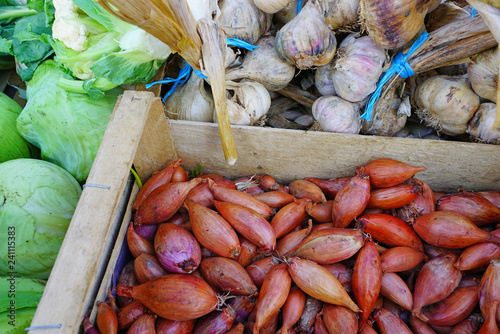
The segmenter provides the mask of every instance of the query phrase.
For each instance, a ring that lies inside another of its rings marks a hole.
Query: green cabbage
[[[6,312],[0,313],[0,319],[3,319],[0,323],[0,333],[5,334],[22,334],[26,333],[25,328],[29,327],[36,311],[36,308],[24,308],[19,310],[16,310],[15,314],[15,318],[13,319],[8,318],[9,314],[10,313]]]
[[[27,158],[36,157],[36,149],[19,134],[16,125],[16,120],[23,109],[21,106],[4,93],[0,92],[0,163],[10,160],[20,158]]]
[[[27,103],[17,120],[17,127],[20,134],[28,141],[41,149],[41,158],[54,163],[62,167],[72,174],[79,182],[83,182],[87,177],[91,168],[118,97],[123,91],[117,88],[108,91],[98,100],[92,100],[88,94],[69,92],[58,86],[58,82],[65,74],[64,70],[53,60],[47,60],[37,68],[33,77],[27,84]]]
[[[81,193],[81,188],[78,182],[68,172],[56,165],[46,161],[35,159],[15,159],[0,164],[0,219],[0,245],[4,245],[0,250],[0,275],[13,275],[31,277],[44,279],[48,277],[53,266]]]

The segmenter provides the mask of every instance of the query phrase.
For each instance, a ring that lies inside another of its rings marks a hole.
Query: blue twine
[[[415,74],[411,67],[407,62],[409,56],[415,52],[427,39],[429,35],[425,30],[418,38],[410,48],[407,54],[400,52],[396,55],[392,61],[391,67],[383,74],[378,84],[376,89],[369,99],[364,112],[360,117],[368,121],[372,120],[371,119],[373,108],[380,96],[384,85],[394,74],[398,74],[401,78],[407,78],[415,75]]]
[[[302,7],[302,0],[298,0],[297,9],[296,14],[300,14],[299,13]]]
[[[230,45],[243,48],[248,50],[251,51],[256,50],[254,49],[259,48],[259,46],[256,46],[239,39],[233,38],[227,38],[227,45]]]
[[[470,18],[474,18],[477,14],[478,16],[478,13],[476,9],[474,8],[472,8],[471,14]]]
[[[163,80],[158,81],[150,83],[146,85],[146,89],[148,89],[154,85],[158,84],[162,84],[173,83],[173,85],[164,97],[162,101],[165,102],[166,99],[175,92],[175,90],[186,82],[189,79],[192,69],[196,75],[201,78],[208,78],[200,71],[194,70],[187,62],[181,69],[177,78],[171,78],[167,77]]]

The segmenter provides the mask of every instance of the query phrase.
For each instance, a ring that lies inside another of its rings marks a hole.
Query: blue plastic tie
[[[470,18],[473,18],[478,15],[478,13],[476,9],[474,8],[472,8],[471,14]]]
[[[400,52],[396,55],[392,61],[392,65],[382,76],[378,84],[376,89],[370,97],[366,106],[364,113],[359,117],[368,121],[372,120],[371,119],[373,108],[380,96],[384,85],[394,74],[398,74],[401,78],[407,78],[413,76],[415,74],[411,67],[407,62],[409,56],[415,52],[427,39],[429,35],[425,30],[418,38],[410,48],[407,54]]]
[[[146,85],[146,89],[148,89],[154,85],[159,84],[164,84],[173,83],[173,85],[164,97],[162,101],[165,102],[166,99],[175,92],[175,90],[186,82],[189,79],[192,69],[196,75],[201,78],[208,78],[200,71],[194,70],[187,62],[181,69],[177,78],[170,78],[168,77],[162,80],[151,83]]]
[[[301,12],[302,4],[302,0],[298,0],[297,9],[296,14],[299,14],[300,10]]]
[[[239,39],[233,38],[227,38],[227,45],[230,45],[246,49],[250,51],[252,51],[260,47],[251,44]]]

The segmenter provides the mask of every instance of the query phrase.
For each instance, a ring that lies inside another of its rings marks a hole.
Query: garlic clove
[[[254,4],[253,0],[221,0],[218,5],[219,5],[220,12],[215,19],[216,21],[226,33],[228,37],[239,39],[254,45],[260,37],[270,29],[272,22],[272,15],[262,11]]]
[[[197,76],[195,73],[192,73],[188,81],[182,86],[172,93],[167,99],[165,103],[165,110],[167,117],[174,119],[205,122],[213,122],[214,103],[210,93],[209,94],[205,88],[205,81]]]
[[[382,72],[384,64],[388,58],[385,50],[377,45],[370,36],[363,36],[361,37],[357,34],[351,34],[343,40],[338,49],[338,56],[333,65],[332,82],[337,95],[350,102],[358,102],[363,100],[376,90],[377,84]]]
[[[324,131],[330,132],[343,133],[358,134],[361,128],[360,119],[359,105],[344,100],[337,96],[324,96],[317,99],[312,106],[312,114],[314,118],[319,124]]]
[[[292,1],[293,0],[253,0],[256,6],[261,10],[266,13],[273,14],[289,6]]]
[[[495,144],[500,144],[500,130],[493,127],[496,115],[497,105],[494,103],[482,103],[469,122],[468,125],[467,133],[469,133],[472,138],[480,142]]]
[[[487,50],[473,57],[473,62],[468,64],[467,73],[473,89],[479,96],[490,101],[497,102],[497,96],[498,78],[500,59],[500,50],[497,46],[495,48]]]
[[[281,59],[277,53],[275,47],[275,36],[267,35],[259,39],[255,45],[259,47],[253,51],[246,54],[240,67],[238,67],[226,70],[226,80],[232,80],[247,79],[261,83],[268,89],[272,91],[277,91],[287,86],[293,78],[295,74],[295,67],[291,64]]]
[[[438,131],[451,136],[456,136],[466,133],[468,122],[480,104],[479,98],[472,89],[469,82],[466,78],[449,76],[438,75],[427,79],[417,87],[414,98],[418,109],[416,112],[417,116],[427,124]]]
[[[336,49],[336,41],[334,32],[329,29],[324,17],[318,0],[309,0],[300,12],[289,22],[282,27],[276,34],[275,47],[278,54],[281,58],[301,69],[307,69],[316,66],[320,66],[328,64],[334,57]]]
[[[324,12],[324,16],[326,21],[328,25],[331,30],[335,30],[347,26],[356,24],[358,20],[359,0],[323,0],[321,3]]]
[[[319,93],[323,96],[336,96],[337,94],[334,87],[332,77],[333,71],[332,63],[318,67],[315,71],[315,86]]]

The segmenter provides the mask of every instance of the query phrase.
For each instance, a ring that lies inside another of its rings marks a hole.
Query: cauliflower
[[[84,51],[87,38],[89,32],[87,30],[86,25],[78,21],[78,7],[70,0],[53,0],[53,4],[55,9],[55,19],[52,28],[53,38],[57,39],[64,43],[65,46],[76,51]]]

